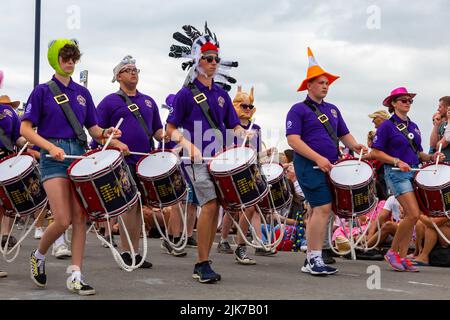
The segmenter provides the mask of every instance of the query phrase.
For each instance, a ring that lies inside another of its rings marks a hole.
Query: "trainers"
[[[187,244],[186,246],[193,248],[197,248],[198,245],[196,240],[192,235],[190,238],[189,236],[187,240]]]
[[[54,256],[58,259],[62,259],[67,258],[72,256],[71,250],[68,248],[67,244],[63,243],[56,247],[53,244],[52,255]]]
[[[209,261],[203,261],[205,262],[195,264],[193,273],[192,277],[196,280],[197,278],[200,283],[212,283],[221,280],[221,276],[213,271],[210,265],[212,263]]]
[[[256,261],[250,258],[247,254],[247,247],[242,245],[238,245],[234,253],[235,253],[235,257],[236,261],[240,264],[247,265],[252,265],[256,264]]]
[[[127,266],[131,266],[132,264],[132,260],[131,256],[129,252],[124,252],[120,254],[124,262]],[[152,264],[150,262],[146,261],[144,261],[142,265],[138,268],[147,269],[148,269],[152,268]],[[142,256],[138,254],[135,257],[135,263],[136,265],[140,263],[142,259]]]
[[[107,241],[110,245],[112,242],[113,247],[117,247],[117,243],[115,241],[114,236],[106,236],[104,237],[105,241]],[[109,246],[104,243],[102,243],[102,246],[105,248],[109,248]]]
[[[384,258],[390,265],[395,271],[405,271],[405,268],[402,262],[398,253],[390,249],[386,254],[384,257]]]
[[[44,228],[42,227],[36,227],[35,230],[34,235],[34,239],[41,239],[42,236],[44,232]]]
[[[331,249],[323,249],[322,252],[322,259],[325,264],[332,264],[336,263],[336,261],[333,257],[333,253]]]
[[[4,278],[8,276],[8,273],[5,271],[1,271],[0,269],[0,278]]]
[[[76,293],[82,296],[92,295],[96,295],[95,289],[85,282],[83,278],[77,279],[78,278],[72,279],[72,276],[69,276],[66,283],[67,287],[68,290],[74,293]]]
[[[35,251],[34,250],[31,254],[30,261],[30,272],[31,278],[37,286],[42,287],[44,287],[46,283],[45,264],[45,260],[37,259],[35,255]]]
[[[255,255],[260,256],[268,256],[275,255],[277,252],[276,248],[272,248],[272,249],[267,251],[263,248],[256,248],[255,251]]]
[[[220,241],[218,245],[217,250],[218,253],[231,254],[233,253],[233,251],[228,241]]]
[[[309,273],[312,275],[318,276],[325,275],[329,275],[334,274],[338,272],[338,269],[331,267],[327,266],[323,261],[321,257],[314,257],[316,258],[311,258],[308,262],[308,259],[305,259],[304,265],[301,269],[301,271],[305,273]]]
[[[17,239],[13,236],[12,235],[9,237],[8,248],[10,248],[14,247],[17,243]],[[3,235],[1,243],[2,248],[3,247],[5,247],[6,242],[8,238],[8,235]]]
[[[177,250],[171,247],[168,241],[164,240],[161,243],[161,247],[167,254],[172,255],[176,257],[183,257],[187,255],[187,253],[183,250]]]
[[[412,263],[410,259],[406,258],[401,258],[401,262],[405,270],[405,271],[412,272],[419,272],[419,269]]]

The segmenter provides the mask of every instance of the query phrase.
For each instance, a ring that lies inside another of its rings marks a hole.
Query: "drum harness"
[[[399,123],[395,120],[393,116],[391,116],[389,120],[390,120],[403,135],[407,140],[408,141],[411,148],[420,159],[419,154],[420,154],[419,149],[417,145],[414,140],[414,134],[409,132],[406,125],[403,123]],[[410,120],[408,117],[408,124]]]

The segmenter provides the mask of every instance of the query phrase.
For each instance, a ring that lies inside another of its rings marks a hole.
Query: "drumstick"
[[[433,169],[425,169],[415,168],[411,168],[410,171],[437,171]],[[394,168],[391,170],[396,171],[401,171],[401,169],[399,168]]]
[[[13,162],[9,167],[11,168],[16,164],[19,159],[19,156],[24,152],[27,147],[29,143],[30,142],[26,142],[26,143],[21,149],[15,158]]]
[[[270,163],[271,165],[273,162],[275,154],[275,150],[274,150],[271,156]],[[275,149],[277,149],[280,141],[280,138],[278,138],[277,143],[275,147]]]
[[[357,162],[358,168],[357,166],[356,172],[360,171],[359,170],[359,166],[360,166],[363,153],[363,152],[362,148],[361,151],[358,157],[358,164]]]
[[[348,164],[336,165],[332,165],[332,167],[342,167],[353,166],[357,166],[360,164],[356,163],[351,163],[353,164]],[[320,169],[320,167],[318,166],[314,166],[313,169]]]
[[[91,156],[82,156],[68,155],[64,155],[64,158],[71,159],[95,159],[95,157]],[[46,154],[47,159],[48,158],[52,158],[53,156],[49,154]]]
[[[255,118],[254,116],[253,120],[250,125],[249,130],[248,128],[247,133],[249,133],[252,129],[253,125],[255,122]],[[248,136],[246,133],[246,135],[243,142],[241,147],[244,147],[247,141]]]
[[[106,143],[102,149],[102,152],[107,148],[110,143],[115,132],[116,132],[123,121],[123,117],[122,119],[121,117],[117,124],[115,128],[114,129],[113,133],[111,134],[110,135]]]
[[[437,156],[435,167],[436,165],[436,169],[434,173],[435,175],[437,171],[437,164],[438,166],[440,156],[438,154],[438,158]],[[442,147],[442,142],[441,144],[440,142],[439,147],[438,153],[441,153]]]
[[[206,161],[210,160],[215,159],[215,157],[202,157],[203,160],[208,160]],[[181,157],[182,160],[187,160],[191,159],[191,157],[185,156]],[[225,158],[216,158],[216,160],[228,160]]]

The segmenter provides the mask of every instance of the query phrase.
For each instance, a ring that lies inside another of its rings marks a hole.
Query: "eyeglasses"
[[[404,104],[410,103],[408,104],[413,104],[413,101],[415,100],[411,99],[406,98],[402,99],[399,99],[395,101],[400,101]]]
[[[213,59],[216,63],[220,63],[221,59],[220,57],[216,56],[209,55],[207,56],[202,56],[201,58],[202,60],[206,60],[208,63],[212,63],[213,61]]]
[[[124,70],[119,73],[123,73],[125,72],[130,74],[134,73],[138,74],[140,73],[140,69],[135,69],[137,68],[131,69],[132,68],[128,68]]]
[[[250,110],[252,110],[254,107],[254,105],[250,104],[241,104],[240,107],[245,110],[248,108]]]

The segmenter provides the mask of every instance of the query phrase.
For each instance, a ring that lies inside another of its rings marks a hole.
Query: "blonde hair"
[[[254,102],[254,87],[251,88],[250,93],[250,94],[247,93],[242,91],[242,86],[238,85],[237,92],[235,97],[233,100],[233,105],[239,118],[246,117],[248,117],[243,111],[240,106],[247,97],[252,105]],[[248,118],[251,118],[254,114],[256,112],[256,108],[251,109],[250,117]]]

